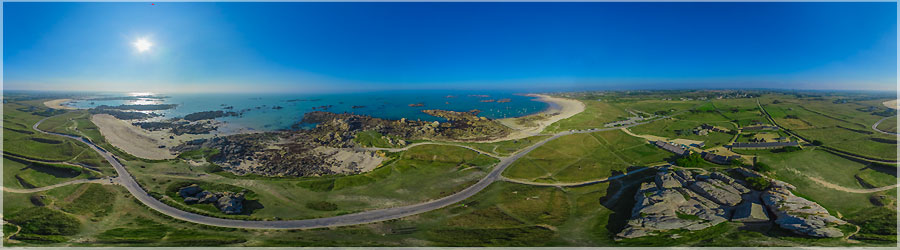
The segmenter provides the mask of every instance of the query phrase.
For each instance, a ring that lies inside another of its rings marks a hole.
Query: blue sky
[[[149,3],[3,3],[3,57],[4,89],[142,91],[167,92],[322,92],[406,89],[478,89],[555,90],[649,88],[768,88],[896,90],[897,76],[897,3],[172,3],[164,2],[153,5]],[[148,51],[139,52],[132,44],[142,37],[154,45]]]

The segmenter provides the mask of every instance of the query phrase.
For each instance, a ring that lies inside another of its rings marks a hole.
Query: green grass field
[[[774,177],[797,186],[796,192],[812,199],[832,211],[836,211],[845,216],[854,216],[876,207],[870,200],[872,196],[880,193],[857,194],[845,192],[828,188],[811,180],[807,176],[814,177],[844,187],[856,189],[870,189],[856,178],[857,174],[872,183],[885,186],[897,183],[896,172],[892,172],[886,168],[877,168],[843,158],[820,149],[811,148],[800,151],[787,153],[773,153],[766,151],[752,151],[746,153],[759,155],[759,161],[770,165],[774,170]],[[896,189],[893,189],[882,193],[895,193]]]
[[[87,146],[70,139],[41,133],[32,129],[32,125],[45,118],[51,113],[48,108],[44,107],[41,100],[30,100],[4,103],[4,126],[3,135],[4,153],[26,158],[48,161],[64,161],[84,164],[98,168],[106,175],[115,174],[102,157]],[[52,115],[70,116],[64,111],[52,112]]]
[[[877,126],[878,129],[884,131],[890,132],[897,133],[897,120],[895,116],[891,118],[885,120]]]
[[[575,182],[601,179],[626,170],[629,166],[639,166],[663,161],[673,155],[647,143],[642,139],[630,136],[620,131],[607,131],[602,132],[568,135],[549,142],[529,153],[513,164],[504,172],[504,176],[517,179],[546,182]]]
[[[578,100],[585,104],[585,110],[569,118],[558,121],[545,128],[544,133],[558,132],[570,130],[580,130],[594,128],[602,128],[604,124],[632,116],[623,109],[609,103],[595,100]]]
[[[517,151],[550,137],[547,135],[542,135],[538,136],[533,136],[515,140],[511,140],[489,143],[466,143],[448,142],[448,143],[468,146],[479,150],[501,156],[506,156],[511,155]]]
[[[48,164],[33,162],[9,156],[3,156],[3,186],[18,189],[25,189],[48,186],[68,181],[93,177],[99,175],[93,172],[88,171],[78,167],[59,164]]]
[[[833,103],[837,98],[811,99],[799,99],[781,96],[767,98],[770,99],[777,98],[777,104],[772,101],[762,102],[765,108],[772,116],[778,124],[810,140],[820,140],[827,146],[857,154],[879,159],[891,160],[896,159],[897,149],[896,138],[891,135],[887,135],[876,132],[871,129],[872,124],[884,117],[859,110],[868,108],[870,106],[861,102]],[[884,121],[888,124],[882,124],[888,129],[897,121]],[[876,109],[887,109],[884,107],[877,107]]]

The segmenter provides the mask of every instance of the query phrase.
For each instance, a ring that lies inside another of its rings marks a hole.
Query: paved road
[[[897,119],[896,117],[892,116],[888,117],[886,117],[881,119],[874,124],[873,124],[871,128],[876,131],[884,134],[893,135],[897,135],[897,133],[893,132],[883,131],[877,128],[878,125],[884,121],[888,119]]]
[[[34,188],[28,189],[17,189],[2,187],[3,192],[18,193],[31,193],[44,191],[52,189],[63,186],[78,184],[87,183],[113,184],[117,183],[116,182],[115,178],[111,178],[107,177],[108,178],[94,179],[81,179],[69,181],[48,186]]]
[[[475,184],[457,193],[438,199],[408,206],[381,209],[332,217],[301,220],[257,221],[225,219],[206,216],[183,211],[165,204],[149,195],[135,180],[121,163],[111,154],[84,138],[39,130],[38,125],[46,119],[39,120],[33,127],[34,130],[47,134],[70,138],[81,142],[89,146],[105,158],[114,168],[118,174],[118,183],[126,188],[139,201],[152,209],[177,219],[205,225],[236,228],[271,229],[305,229],[355,225],[390,220],[418,214],[442,208],[459,202],[474,195],[501,178],[501,173],[511,164],[534,149],[562,136],[574,134],[606,131],[645,124],[656,120],[651,120],[620,127],[599,129],[575,130],[558,133],[517,152],[512,156],[500,158],[500,161],[489,174]]]

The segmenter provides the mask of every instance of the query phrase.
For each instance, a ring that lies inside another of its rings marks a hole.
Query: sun
[[[143,39],[139,39],[133,43],[133,45],[138,51],[138,52],[142,53],[150,50],[150,48],[154,45],[148,41],[147,40],[142,38]]]

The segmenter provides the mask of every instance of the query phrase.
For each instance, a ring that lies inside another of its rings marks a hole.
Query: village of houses
[[[776,126],[762,123],[757,121],[748,126],[739,127],[735,132],[725,128],[704,123],[691,131],[694,135],[707,136],[711,133],[724,133],[733,135],[732,141],[723,146],[704,149],[704,142],[700,141],[644,135],[635,135],[623,128],[629,134],[647,139],[649,143],[680,156],[687,156],[694,153],[699,154],[704,160],[721,165],[729,165],[736,160],[743,161],[753,161],[753,159],[733,152],[732,149],[753,150],[764,150],[779,149],[787,147],[800,147],[799,139],[789,135]],[[634,116],[626,119],[605,124],[605,127],[615,127],[629,125],[658,118],[659,116],[635,110],[626,110]]]

